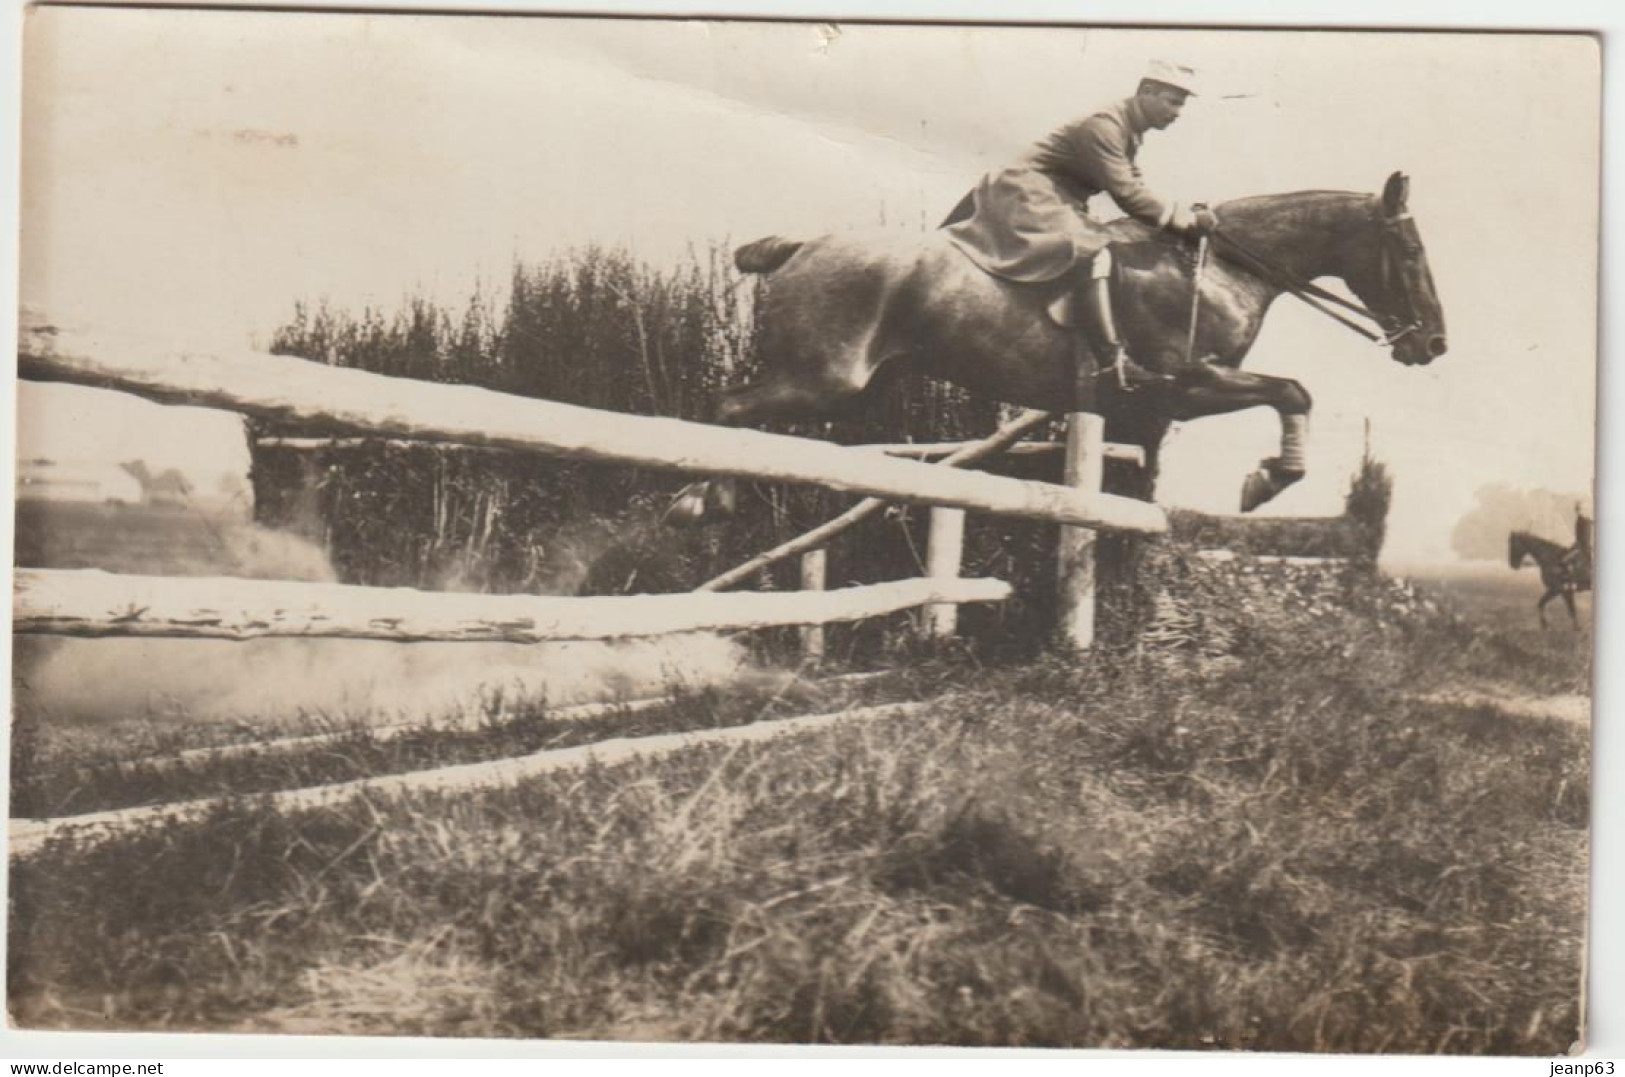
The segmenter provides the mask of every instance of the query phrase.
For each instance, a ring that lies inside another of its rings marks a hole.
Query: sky
[[[1600,72],[1596,43],[1578,36],[886,26],[64,8],[33,10],[24,33],[21,297],[54,317],[159,335],[195,348],[265,343],[299,300],[392,310],[410,293],[459,304],[479,280],[500,285],[513,262],[588,243],[622,244],[658,263],[694,245],[882,225],[913,230],[934,224],[983,171],[1008,161],[1051,128],[1130,92],[1149,58],[1196,67],[1205,87],[1173,128],[1147,137],[1140,161],[1153,186],[1170,198],[1210,201],[1302,189],[1379,190],[1390,171],[1404,170],[1450,330],[1451,352],[1428,368],[1411,368],[1287,297],[1276,305],[1246,368],[1298,378],[1315,398],[1309,477],[1268,510],[1288,514],[1335,513],[1366,439],[1397,476],[1387,556],[1404,561],[1449,558],[1449,531],[1486,484],[1584,494],[1594,481]],[[90,389],[19,387],[21,455],[131,459],[198,471],[247,469],[240,423],[232,416],[148,405]],[[1159,498],[1169,504],[1233,512],[1243,475],[1277,447],[1274,413],[1261,410],[1180,425],[1170,439]]]

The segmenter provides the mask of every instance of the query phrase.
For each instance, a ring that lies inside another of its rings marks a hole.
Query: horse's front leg
[[[1306,438],[1312,399],[1300,383],[1291,379],[1251,373],[1204,362],[1181,365],[1170,383],[1148,391],[1156,393],[1159,409],[1171,419],[1185,421],[1262,406],[1274,407],[1281,419],[1281,454],[1260,461],[1259,469],[1245,479],[1241,497],[1241,511],[1247,512],[1257,508],[1306,475]]]

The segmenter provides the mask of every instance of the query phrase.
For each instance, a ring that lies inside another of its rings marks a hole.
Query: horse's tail
[[[743,245],[736,250],[734,257],[736,267],[744,273],[763,274],[770,273],[781,267],[804,245],[804,241],[787,239],[779,236],[769,236]]]

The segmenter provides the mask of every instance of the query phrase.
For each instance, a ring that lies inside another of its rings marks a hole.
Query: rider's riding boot
[[[1101,367],[1100,374],[1114,383],[1119,390],[1128,392],[1144,385],[1166,381],[1168,377],[1149,372],[1130,357],[1117,329],[1111,292],[1112,258],[1110,248],[1103,248],[1090,262],[1088,275],[1082,286],[1080,307],[1084,313],[1084,331]]]

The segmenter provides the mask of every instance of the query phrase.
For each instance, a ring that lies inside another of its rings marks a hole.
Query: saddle
[[[1090,261],[1080,261],[1061,277],[1035,287],[1060,289],[1046,304],[1046,313],[1057,326],[1070,330],[1087,327],[1092,315],[1084,299],[1085,285],[1089,282]],[[1153,239],[1135,237],[1127,240],[1117,240],[1108,245],[1111,254],[1108,284],[1112,307],[1121,309],[1127,291],[1131,286],[1125,277],[1125,267],[1147,270],[1156,258],[1166,256],[1166,245]]]
[[[1565,552],[1561,563],[1570,581],[1577,587],[1583,590],[1590,588],[1592,581],[1592,561],[1586,550],[1578,544]]]
[[[1047,282],[1040,286],[1049,289],[1060,289],[1044,304],[1047,315],[1057,326],[1072,331],[1079,331],[1090,326],[1095,316],[1085,295],[1090,281],[1090,262],[1080,262],[1055,281]],[[1123,287],[1122,268],[1115,256],[1111,261],[1108,288],[1112,305],[1115,309],[1121,305]]]

